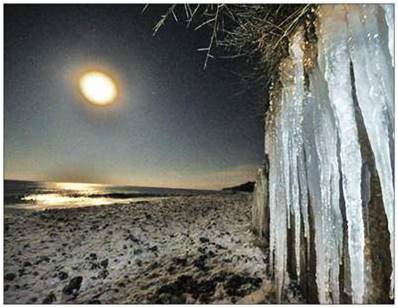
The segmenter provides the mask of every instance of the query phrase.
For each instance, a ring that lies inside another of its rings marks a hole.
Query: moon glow
[[[116,84],[114,80],[108,75],[102,72],[96,71],[85,72],[80,78],[79,81],[79,87],[80,91],[86,100],[93,104],[102,106],[110,104],[114,102],[117,97],[118,93]]]

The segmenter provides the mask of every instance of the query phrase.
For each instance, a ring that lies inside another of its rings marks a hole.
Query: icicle
[[[252,207],[252,223],[254,228],[257,232],[259,237],[263,238],[263,230],[266,222],[264,221],[265,216],[265,212],[267,204],[265,199],[266,195],[266,190],[267,190],[266,186],[267,184],[265,180],[264,169],[260,168],[258,172],[255,189],[254,200]]]
[[[273,102],[279,110],[271,110],[274,115],[272,122],[272,127],[266,131],[266,148],[270,161],[270,176],[273,180],[270,183],[270,256],[274,262],[275,276],[278,292],[278,299],[281,300],[282,293],[286,279],[287,245],[287,229],[291,228],[289,215],[293,214],[294,221],[296,272],[300,276],[300,239],[301,235],[300,190],[300,175],[298,170],[304,170],[302,158],[302,130],[304,89],[303,54],[302,48],[303,40],[302,31],[298,31],[293,39],[290,52],[291,56],[285,59],[280,66],[282,87],[279,101]],[[308,236],[308,217],[306,216],[306,232]],[[271,119],[267,119],[267,123],[271,123]],[[302,199],[307,200],[305,195]]]
[[[342,226],[342,217],[339,204],[340,200],[339,175],[339,169],[337,153],[337,130],[335,125],[335,121],[328,97],[327,85],[320,73],[318,68],[315,68],[310,76],[310,90],[312,94],[313,104],[316,104],[316,116],[318,120],[322,125],[317,124],[314,128],[315,142],[317,155],[319,159],[319,182],[318,186],[320,190],[321,199],[319,204],[314,204],[315,210],[314,216],[320,216],[315,218],[320,221],[320,226],[323,231],[322,238],[317,239],[317,243],[316,250],[318,259],[326,264],[322,267],[318,268],[317,276],[324,281],[323,283],[328,289],[319,289],[318,294],[320,294],[320,302],[324,303],[328,302],[328,294],[332,294],[332,303],[339,303],[340,292],[339,291],[339,269],[342,252],[343,231]],[[321,235],[315,233],[316,238]],[[319,250],[318,244],[322,246]]]
[[[280,114],[275,114],[275,120],[274,127],[266,131],[266,152],[269,156],[270,164],[269,176],[276,181],[270,182],[270,255],[271,265],[274,264],[273,269],[277,287],[277,301],[281,303],[283,289],[285,282],[287,251],[287,205],[285,199],[283,168],[283,161],[280,157],[280,154],[283,148],[282,141],[281,125],[279,119]]]
[[[290,119],[289,110],[287,106],[288,102],[292,99],[293,95],[293,85],[290,81],[289,84],[284,84],[282,91],[282,109],[281,113],[282,121],[281,126],[282,144],[282,151],[281,151],[283,159],[282,164],[282,170],[284,178],[286,203],[287,209],[287,225],[290,230],[290,220],[291,193],[290,172],[289,140],[290,130]],[[291,63],[286,65],[292,65]]]
[[[386,108],[392,122],[394,119],[394,98],[393,94],[394,84],[394,74],[391,57],[388,48],[388,33],[387,26],[384,21],[384,11],[379,5],[363,5],[359,7],[362,29],[362,31],[357,28],[357,33],[361,35],[366,35],[366,39],[360,45],[368,51],[367,57],[370,59],[373,66],[367,70],[372,72],[370,77],[377,78],[377,80],[370,80],[378,83],[377,95],[380,95]],[[358,10],[351,6],[349,12],[357,12]]]
[[[254,228],[258,233],[260,237],[261,235],[261,231],[262,227],[261,220],[261,213],[262,209],[265,205],[264,198],[264,187],[262,169],[259,169],[258,172],[255,188],[254,201],[252,207],[252,223]]]
[[[345,199],[346,211],[348,226],[348,246],[349,248],[353,303],[362,303],[365,288],[364,281],[364,230],[362,212],[361,185],[361,175],[362,161],[358,139],[358,135],[355,118],[355,112],[352,99],[349,54],[347,43],[348,37],[346,29],[344,5],[323,5],[320,9],[321,15],[319,27],[319,64],[328,84],[329,98],[336,120],[341,146],[340,150],[341,170],[343,178],[343,191]]]
[[[393,181],[394,161],[393,157],[394,131],[393,72],[391,54],[393,26],[392,6],[386,5],[322,5],[319,12],[317,29],[318,45],[318,62],[306,71],[309,88],[304,86],[303,29],[299,28],[290,39],[289,56],[283,60],[280,66],[281,87],[272,91],[270,109],[267,113],[265,147],[269,160],[270,262],[270,266],[276,281],[278,302],[281,302],[284,288],[287,281],[287,235],[291,227],[290,214],[294,219],[294,247],[296,262],[296,273],[300,278],[300,265],[301,231],[309,241],[309,204],[311,209],[314,232],[316,260],[316,280],[320,304],[340,302],[340,268],[343,255],[343,221],[339,200],[344,197],[347,224],[350,280],[352,286],[348,286],[354,303],[363,303],[365,291],[364,221],[362,215],[362,159],[352,92],[351,63],[354,71],[356,94],[373,154],[382,189],[384,205],[391,237],[391,252],[394,247],[393,220],[394,190]],[[263,213],[264,179],[260,173],[256,188],[257,202],[256,214],[259,218]],[[260,227],[265,223],[257,219],[254,223]]]
[[[279,160],[277,144],[278,140],[277,121],[279,118],[279,113],[275,110],[280,103],[280,97],[270,99],[270,111],[267,116],[265,123],[266,123],[265,138],[265,152],[269,158],[269,178],[273,180],[269,182],[269,200],[270,222],[270,246],[269,251],[270,267],[270,271],[273,276],[274,272],[275,264],[274,260],[276,238],[279,233],[277,232],[278,224],[278,219],[276,216],[275,208],[277,204],[277,189],[279,184],[282,179],[280,176],[279,167]],[[273,93],[271,90],[271,98]],[[278,92],[276,89],[274,92]]]
[[[328,269],[325,249],[327,245],[324,242],[324,231],[322,227],[322,216],[320,211],[321,199],[319,185],[320,181],[319,168],[320,163],[315,145],[315,138],[316,128],[319,124],[318,113],[316,109],[316,105],[312,97],[308,97],[308,102],[304,108],[303,136],[304,140],[305,160],[308,188],[311,206],[313,210],[313,220],[315,232],[315,240],[316,256],[317,260],[316,265],[316,280],[318,291],[319,302],[323,304],[328,303],[329,299],[326,295],[327,283],[326,274]]]
[[[309,229],[308,206],[308,188],[306,172],[305,156],[305,152],[303,147],[299,155],[298,166],[299,181],[300,187],[299,186],[300,192],[300,205],[301,215],[303,220],[304,230],[304,237],[309,240]]]
[[[394,67],[394,5],[392,4],[382,4],[383,8],[385,12],[385,19],[388,26],[388,42],[389,50],[392,60],[392,64]]]
[[[302,129],[303,115],[304,93],[304,73],[303,58],[304,54],[302,49],[304,44],[303,33],[303,29],[299,28],[293,37],[290,48],[290,53],[294,63],[294,96],[289,107],[291,110],[289,119],[291,127],[290,145],[289,149],[290,155],[290,168],[292,191],[292,206],[295,223],[295,243],[296,273],[299,278],[300,276],[300,239],[301,235],[300,194],[300,176],[298,172],[299,168],[299,158],[302,154]]]
[[[392,264],[394,267],[394,192],[393,179],[392,156],[390,152],[390,137],[393,136],[391,116],[387,111],[392,104],[393,92],[393,87],[386,88],[382,81],[389,80],[392,85],[392,66],[388,67],[388,50],[382,51],[383,47],[382,42],[388,39],[382,36],[383,32],[378,29],[376,18],[381,9],[376,5],[365,5],[361,7],[355,6],[351,6],[348,14],[348,23],[351,36],[350,45],[350,53],[353,65],[355,80],[355,86],[359,104],[368,136],[375,159],[376,168],[379,176],[382,191],[383,201],[388,222],[388,227],[390,234],[390,248],[392,256]],[[361,22],[361,16],[365,15],[369,16],[365,21]],[[393,291],[394,280],[392,275],[391,283]]]

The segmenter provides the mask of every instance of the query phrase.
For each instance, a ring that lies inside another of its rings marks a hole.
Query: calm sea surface
[[[159,197],[173,195],[188,195],[195,194],[208,193],[211,191],[206,191],[179,189],[155,188],[124,186],[105,185],[101,184],[73,183],[48,182],[22,181],[4,180],[4,203],[5,207],[29,208],[71,207],[77,207],[99,205],[122,204],[127,204],[135,201],[152,197]]]

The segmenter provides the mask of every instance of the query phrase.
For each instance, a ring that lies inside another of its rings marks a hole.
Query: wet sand
[[[100,303],[105,304],[130,303],[275,303],[275,288],[268,275],[266,254],[256,244],[255,238],[250,230],[251,194],[237,193],[163,198],[137,202],[132,204],[68,209],[55,209],[43,211],[19,210],[5,210],[4,257],[4,303]],[[300,302],[295,290],[291,287],[284,302],[296,303]]]

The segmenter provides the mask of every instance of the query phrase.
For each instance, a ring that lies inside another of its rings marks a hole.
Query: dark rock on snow
[[[52,292],[48,294],[48,296],[44,299],[42,303],[45,304],[52,304],[55,300],[56,302],[56,297],[53,292]]]
[[[69,295],[76,295],[78,291],[79,291],[83,280],[82,276],[77,276],[73,278],[72,278],[67,286],[64,287],[63,292],[64,294]]]
[[[4,279],[7,281],[11,281],[15,279],[16,275],[17,274],[11,273],[7,273],[6,275],[5,273]]]
[[[209,241],[210,240],[206,237],[200,237],[199,239],[201,243],[208,243]]]
[[[101,261],[100,264],[103,268],[107,268],[109,263],[109,260],[107,259],[105,259]]]
[[[61,271],[58,273],[58,277],[60,280],[64,280],[68,278],[68,274],[65,272]]]

